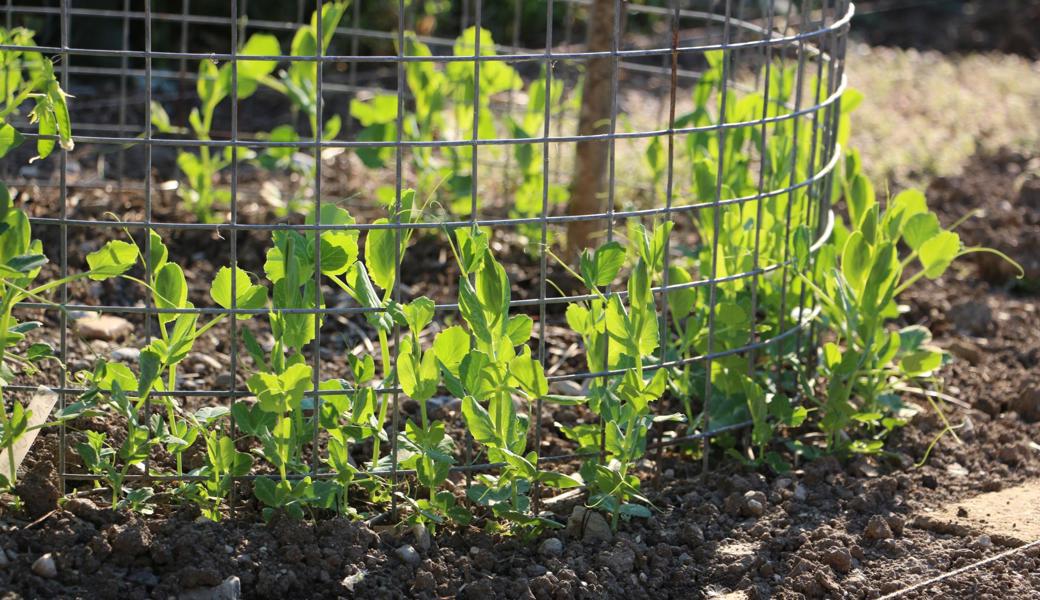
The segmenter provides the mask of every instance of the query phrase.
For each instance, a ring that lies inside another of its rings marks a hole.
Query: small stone
[[[703,544],[705,540],[703,530],[695,524],[691,523],[687,523],[682,526],[681,532],[682,540],[688,547],[694,548]]]
[[[422,561],[421,557],[414,547],[408,543],[399,547],[395,550],[395,554],[403,563],[413,566],[417,565]]]
[[[417,571],[412,588],[412,591],[417,593],[432,590],[436,587],[436,581],[432,573],[424,569],[421,569]]]
[[[130,322],[123,318],[111,315],[93,315],[75,321],[76,332],[87,340],[97,340],[112,341],[126,336],[133,332],[134,328]]]
[[[208,370],[220,372],[224,369],[225,365],[207,354],[200,354],[202,353],[193,355],[197,368],[196,372],[205,372],[208,368]]]
[[[904,530],[906,519],[902,514],[893,514],[886,515],[885,519],[894,535],[901,536]]]
[[[65,510],[85,521],[97,525],[102,525],[105,521],[105,515],[94,501],[87,498],[72,498],[63,504]]]
[[[1030,381],[1023,385],[1019,394],[1011,398],[1009,408],[1018,414],[1022,420],[1031,423],[1040,422],[1040,381]]]
[[[993,543],[990,536],[984,534],[975,539],[972,545],[979,548],[989,548],[993,546]]]
[[[954,355],[959,358],[966,360],[969,364],[976,365],[982,361],[983,354],[981,349],[975,344],[967,340],[961,339],[956,339],[947,345],[947,349]]]
[[[0,550],[0,568],[5,568],[10,562],[5,551]]]
[[[179,600],[238,600],[241,596],[241,580],[236,576],[230,576],[220,584],[216,586],[205,588],[196,588],[182,592],[178,595]]]
[[[629,573],[633,570],[635,562],[635,554],[633,550],[627,547],[622,547],[615,550],[601,552],[597,557],[597,563],[602,567],[606,568],[616,575],[624,573]]]
[[[215,378],[214,383],[215,387],[219,390],[226,390],[231,388],[233,382],[233,378],[230,373],[221,373]]]
[[[823,558],[824,562],[840,573],[848,573],[852,568],[852,562],[853,558],[849,550],[843,547],[836,547],[828,550],[824,553]]]
[[[459,410],[462,404],[462,400],[451,396],[433,396],[427,402],[427,410],[434,413],[453,412]]]
[[[111,356],[112,360],[119,362],[136,363],[140,356],[140,350],[136,348],[126,347],[121,347],[112,351]]]
[[[969,471],[964,467],[958,463],[952,463],[946,467],[947,473],[955,477],[964,477],[968,475]]]
[[[526,567],[525,572],[528,577],[538,577],[543,575],[547,573],[547,568],[541,565],[537,564],[532,564]]]
[[[760,517],[764,514],[767,501],[765,494],[758,491],[749,491],[744,494],[743,501],[742,514],[747,516],[756,518]]]
[[[148,587],[154,587],[158,585],[160,581],[159,577],[149,569],[139,569],[141,570],[132,571],[127,577],[127,581]]]
[[[562,555],[564,548],[563,542],[557,538],[549,538],[544,540],[539,547],[539,555],[550,557],[556,557]]]
[[[57,566],[52,554],[50,553],[46,553],[37,559],[32,565],[32,571],[37,575],[49,579],[54,579],[57,575]]]
[[[429,532],[425,525],[421,523],[417,523],[412,526],[412,533],[415,540],[415,546],[419,551],[426,552],[431,548],[431,537]]]
[[[584,542],[595,541],[611,542],[613,534],[605,518],[599,513],[579,505],[575,506],[567,522],[567,530],[573,537],[580,537]]]
[[[867,539],[882,540],[891,538],[893,534],[890,526],[885,518],[880,515],[875,515],[870,518],[864,531],[864,535]]]
[[[808,496],[808,491],[806,486],[801,483],[797,483],[794,490],[793,497],[796,501],[803,502],[807,500]]]
[[[365,579],[366,572],[362,570],[347,576],[341,581],[341,585],[349,591],[353,592],[356,585]]]

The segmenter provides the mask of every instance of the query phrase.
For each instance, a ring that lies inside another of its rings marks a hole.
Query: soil
[[[928,194],[947,225],[975,207],[986,213],[959,228],[967,243],[998,247],[1024,264],[1028,277],[1023,281],[979,255],[907,295],[907,321],[926,324],[955,358],[944,370],[945,415],[959,429],[940,437],[944,425],[924,397],[905,397],[921,409],[908,425],[889,438],[884,455],[842,463],[828,456],[782,474],[750,470],[729,458],[714,458],[712,470],[701,477],[700,464],[679,454],[667,454],[641,472],[647,493],[657,510],[651,519],[622,522],[618,533],[605,541],[594,518],[530,541],[472,527],[437,530],[431,540],[418,532],[336,518],[263,524],[253,508],[244,504],[234,518],[215,523],[204,520],[189,506],[149,516],[109,511],[96,496],[74,498],[55,509],[52,456],[57,436],[42,435],[23,481],[27,512],[0,518],[0,544],[8,561],[0,569],[0,589],[8,590],[4,598],[164,598],[201,590],[212,595],[229,577],[238,577],[243,597],[608,598],[875,598],[1034,540],[1025,525],[1029,517],[985,507],[1008,502],[1036,505],[1040,475],[1040,385],[1036,368],[1040,354],[1040,311],[1037,303],[1035,238],[1040,217],[1037,171],[1027,157],[1007,155],[975,159],[962,177],[935,181]],[[1040,554],[1035,547],[907,594],[911,598],[1040,598]],[[49,551],[58,573],[51,579],[35,574],[31,565]],[[564,523],[581,500],[576,497],[550,506]]]

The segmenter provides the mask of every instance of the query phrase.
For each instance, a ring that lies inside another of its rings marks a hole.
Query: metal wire
[[[229,406],[251,394],[237,383],[242,362],[239,316],[268,314],[268,310],[238,307],[238,265],[245,261],[238,236],[289,231],[313,234],[315,264],[321,264],[321,232],[393,230],[396,243],[392,300],[401,304],[410,293],[401,281],[410,271],[401,243],[407,229],[433,234],[471,227],[538,228],[536,297],[511,300],[508,306],[537,316],[537,360],[549,371],[548,325],[565,306],[598,298],[595,294],[550,295],[550,250],[553,228],[579,221],[603,222],[608,242],[630,221],[671,222],[679,229],[706,213],[715,215],[712,230],[700,232],[695,250],[671,238],[665,243],[663,281],[650,289],[659,312],[660,349],[647,371],[698,366],[705,372],[700,422],[686,434],[648,444],[655,450],[702,441],[705,470],[710,438],[748,426],[744,421],[715,427],[709,410],[716,384],[712,364],[732,356],[745,356],[749,373],[762,355],[775,351],[778,375],[787,346],[811,353],[815,308],[800,288],[797,298],[786,298],[797,271],[790,247],[793,228],[804,225],[814,232],[809,263],[831,234],[830,189],[842,153],[837,138],[841,98],[846,88],[842,56],[853,5],[846,0],[788,3],[785,15],[776,2],[727,0],[723,3],[670,0],[662,7],[607,0],[613,13],[611,48],[602,52],[577,49],[573,41],[594,0],[547,0],[542,47],[524,48],[519,21],[512,25],[512,43],[488,48],[479,33],[465,53],[453,54],[454,38],[419,34],[434,56],[411,56],[406,45],[409,3],[396,1],[396,26],[389,31],[366,29],[358,0],[325,51],[323,18],[316,19],[317,49],[309,56],[249,56],[247,60],[309,64],[316,70],[316,127],[296,142],[271,141],[249,130],[241,112],[251,100],[239,98],[240,50],[246,30],[287,35],[308,22],[311,8],[320,15],[330,0],[298,1],[295,22],[250,17],[244,0],[229,0],[226,15],[196,15],[189,0],[182,0],[180,12],[155,12],[147,1],[142,10],[89,8],[61,0],[58,6],[24,6],[9,0],[1,7],[8,27],[32,19],[59,19],[59,40],[39,39],[40,47],[0,45],[0,51],[28,49],[59,57],[62,86],[72,94],[72,120],[77,150],[59,152],[58,181],[21,173],[21,188],[35,192],[57,191],[57,213],[31,217],[33,227],[58,227],[61,276],[76,272],[69,261],[81,258],[69,247],[70,227],[108,238],[122,230],[144,233],[146,271],[151,271],[150,232],[202,233],[227,237],[232,307],[200,306],[175,310],[154,306],[150,293],[136,306],[100,304],[62,285],[59,303],[23,302],[17,309],[57,313],[60,331],[59,407],[86,390],[73,384],[64,366],[70,358],[69,314],[84,311],[137,316],[147,324],[142,338],[151,341],[153,316],[167,314],[228,315],[230,379],[224,389],[170,389],[151,392],[142,415],[151,414],[151,397],[215,399]],[[328,223],[243,222],[239,204],[254,194],[238,150],[290,149],[313,154],[313,211],[340,201],[324,185],[338,174],[322,157],[327,150],[393,150],[393,215],[386,222]],[[230,205],[226,222],[210,223],[154,219],[155,175],[166,168],[160,158],[173,151],[204,149],[230,152]],[[418,63],[472,67],[474,105],[469,134],[441,132],[434,139],[408,139],[405,114],[414,99],[407,87],[407,68]],[[231,64],[230,110],[220,139],[155,134],[152,124],[152,103],[181,99],[196,77],[189,67],[200,60]],[[422,150],[469,150],[469,214],[404,223],[401,200],[409,179],[417,176],[409,157]],[[504,119],[523,109],[527,98],[512,92],[481,105],[482,74],[497,64],[539,69],[545,98],[540,129],[529,137],[488,135],[481,131],[482,110]],[[562,214],[552,203],[552,186],[567,183],[570,166],[562,155],[582,141],[608,145],[602,210],[580,215]],[[573,114],[552,106],[553,90],[573,91],[579,81],[568,68],[582,68],[595,58],[610,62],[609,122],[597,134],[575,135]],[[329,317],[361,318],[386,309],[351,305],[322,307],[323,277],[317,268],[314,277],[315,308],[285,307],[279,313],[314,317],[313,339],[309,346],[315,419],[327,397],[354,393],[357,389],[321,390],[320,382],[340,374],[322,355],[330,338]],[[395,135],[389,140],[363,140],[352,118],[334,140],[324,138],[324,120],[351,100],[373,92],[396,93]],[[669,356],[669,300],[674,292],[703,289],[707,297],[706,348]],[[508,197],[496,198],[497,171],[509,182],[514,147],[540,148],[540,207],[528,216],[508,212],[511,182],[501,186]],[[751,267],[722,273],[721,225],[723,210],[757,203]],[[389,466],[359,470],[358,477],[389,477],[394,490],[415,471],[400,468],[398,435],[402,428],[401,389],[396,370],[382,364],[385,378],[375,391],[380,402],[391,402]],[[721,51],[723,65],[715,117],[707,122],[678,124],[688,89],[702,78],[706,54]],[[727,348],[717,340],[719,291],[745,281],[750,290],[750,324],[746,342]],[[96,188],[141,202],[141,220],[82,218],[72,209],[71,194]],[[697,197],[680,148],[695,136],[712,137],[719,148],[712,195]],[[737,192],[725,189],[727,143],[750,132],[758,132],[755,185]],[[663,193],[634,174],[628,148],[660,139],[666,149]],[[773,128],[789,126],[794,132],[787,182],[767,182],[768,142]],[[764,206],[787,200],[781,256],[765,255],[760,237]],[[76,182],[68,161],[103,157],[106,145],[118,151],[116,177]],[[658,98],[663,113],[653,125],[630,123],[629,111],[638,116],[629,86],[651,89],[651,80],[668,93]],[[121,23],[119,49],[96,48],[76,29],[81,20],[101,18]],[[670,266],[702,247],[710,254],[710,266],[690,282],[671,281]],[[551,384],[611,378],[626,372],[604,363],[600,368],[564,370],[546,377]],[[797,63],[792,100],[772,101],[775,60]],[[775,324],[759,317],[762,281],[780,281],[780,307]],[[201,50],[191,31],[197,27],[222,28],[231,39],[228,51]],[[747,90],[763,94],[761,114],[731,114],[731,98]],[[667,35],[629,36],[625,25],[633,15],[666,25]],[[60,483],[98,480],[101,476],[69,472],[66,456],[68,433],[61,425]],[[462,462],[450,471],[466,475],[498,469],[502,464],[478,463],[468,440]],[[483,0],[464,3],[459,12],[463,26],[487,27]],[[311,443],[309,477],[328,478],[317,426]],[[535,450],[541,453],[548,402],[541,398],[532,406]],[[600,429],[600,451],[539,457],[539,465],[603,456],[604,429]],[[126,154],[143,146],[144,171],[128,182]],[[145,475],[127,475],[127,481],[192,481],[192,475],[152,474],[150,464]],[[96,82],[117,76],[118,104],[99,96]],[[396,321],[391,332],[393,363],[397,363],[402,331]],[[84,117],[116,105],[114,123]],[[457,301],[437,302],[437,313],[456,313]],[[649,206],[628,200],[627,191],[651,196]],[[796,169],[802,151],[811,157],[805,171]],[[624,300],[629,293],[620,286],[605,293]],[[29,393],[36,387],[17,383],[6,389]],[[541,491],[536,484],[531,497],[537,513]],[[176,34],[155,36],[155,27],[170,27]],[[803,90],[814,65],[815,89]],[[391,512],[398,510],[397,493],[391,493]],[[555,21],[563,3],[563,32]],[[4,164],[4,179],[11,182],[11,164]],[[56,138],[27,132],[28,140]],[[784,314],[797,303],[797,318]],[[265,474],[233,478],[243,482]],[[759,325],[774,327],[760,336]]]

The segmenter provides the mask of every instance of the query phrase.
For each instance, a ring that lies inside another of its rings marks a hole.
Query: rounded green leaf
[[[960,249],[960,239],[957,234],[949,231],[942,231],[926,241],[919,248],[919,259],[927,277],[934,279],[942,275],[956,257]]]
[[[131,268],[137,260],[139,253],[137,246],[127,242],[114,240],[108,242],[98,251],[88,254],[87,261],[90,271],[89,278],[98,281],[121,275]]]

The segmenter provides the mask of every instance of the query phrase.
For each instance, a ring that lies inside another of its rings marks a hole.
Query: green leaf
[[[617,242],[610,242],[596,249],[594,254],[590,255],[586,252],[582,256],[580,263],[581,271],[584,279],[589,288],[597,288],[607,286],[614,280],[624,263],[625,252],[622,246]]]
[[[253,33],[238,53],[239,57],[237,64],[238,100],[244,99],[256,91],[257,81],[271,74],[277,66],[277,61],[265,60],[248,60],[248,56],[281,56],[281,49],[277,38],[273,34]]]
[[[368,231],[365,246],[365,262],[372,280],[378,287],[384,290],[390,290],[395,282],[397,267],[397,258],[395,251],[396,232],[392,229],[374,229]],[[391,222],[385,218],[380,218],[372,223],[377,224],[385,224]]]
[[[266,307],[268,296],[266,287],[252,282],[251,276],[243,269],[236,267],[235,276],[235,298],[234,307],[238,309],[260,309]],[[214,278],[210,290],[210,297],[221,307],[228,310],[232,310],[232,272],[230,267],[222,267]],[[236,315],[239,320],[246,320],[252,317],[249,313]]]
[[[871,249],[860,231],[855,231],[847,238],[842,254],[842,273],[851,286],[856,290],[861,290],[871,267]]]
[[[853,228],[858,228],[867,214],[873,207],[876,203],[874,190],[868,178],[862,174],[858,174],[853,177],[847,198],[847,202],[850,220]]]
[[[934,213],[928,212],[917,214],[911,217],[906,223],[903,230],[903,239],[912,250],[916,251],[920,249],[923,244],[940,233],[941,229],[938,219]]]
[[[24,141],[24,136],[11,125],[5,122],[0,124],[0,158],[2,158],[11,150],[21,145]]]
[[[883,219],[883,223],[891,239],[897,239],[902,235],[907,222],[914,216],[928,212],[926,196],[918,189],[908,189],[899,193],[892,199]]]
[[[462,412],[470,432],[474,439],[483,444],[497,444],[498,438],[494,426],[486,409],[482,406],[471,396],[468,395],[463,398],[462,407]]]
[[[937,278],[942,275],[956,257],[961,247],[960,239],[957,233],[943,230],[920,245],[919,252],[919,259],[927,277],[933,279]]]
[[[514,346],[518,346],[527,342],[531,336],[533,324],[533,320],[527,315],[514,315],[510,317],[507,323],[506,334],[510,341]]]
[[[465,275],[475,272],[479,269],[486,254],[489,244],[489,235],[486,230],[475,227],[471,228],[460,228],[455,230],[459,256],[460,268]]]
[[[525,347],[523,352],[512,359],[509,364],[509,373],[524,391],[532,398],[544,397],[548,392],[548,384],[542,365],[533,359],[529,348]]]
[[[311,367],[304,363],[298,363],[287,368],[285,372],[279,375],[271,373],[256,373],[247,380],[247,387],[256,396],[262,409],[267,412],[279,414],[283,414],[292,409],[299,409],[304,395],[311,385],[312,371]]]
[[[398,100],[396,95],[390,94],[379,94],[368,100],[352,99],[350,103],[350,115],[361,123],[362,127],[368,127],[372,125],[393,123],[397,117]]]
[[[414,300],[407,304],[402,306],[402,310],[404,314],[405,320],[411,332],[417,336],[433,320],[435,309],[434,301],[424,296]]]
[[[433,350],[434,354],[443,367],[455,376],[459,376],[459,368],[463,359],[470,352],[470,337],[461,326],[452,326],[437,334],[433,343]]]
[[[402,390],[410,397],[419,402],[423,402],[431,397],[436,392],[439,380],[434,353],[428,351],[420,360],[412,346],[412,341],[407,338],[402,341],[401,351],[397,363],[398,374]]]
[[[89,278],[98,281],[121,275],[131,268],[137,260],[139,253],[137,246],[128,242],[113,240],[108,242],[100,249],[87,255],[86,259],[90,270]]]
[[[359,233],[356,229],[342,229],[344,230],[322,231],[321,236],[321,268],[323,273],[327,275],[338,275],[346,272],[357,260],[359,253],[358,245]],[[320,224],[341,226],[354,224],[355,220],[347,210],[331,204],[322,204],[320,210]],[[316,222],[313,212],[305,222],[312,224]]]
[[[944,354],[941,350],[931,349],[920,349],[909,354],[901,359],[900,364],[901,369],[909,376],[914,377],[924,376],[933,371],[941,367],[943,363]]]
[[[183,272],[180,266],[174,263],[165,263],[159,270],[155,279],[153,297],[157,308],[164,309],[178,309],[187,307],[187,283]],[[167,313],[161,313],[157,315],[159,322],[163,325],[177,318],[177,314]]]
[[[795,263],[799,271],[806,271],[809,265],[811,242],[811,235],[808,228],[805,224],[801,224],[796,229],[794,233],[793,244],[793,250]]]
[[[139,382],[137,388],[138,395],[143,398],[147,396],[154,388],[159,379],[163,367],[161,353],[149,348],[142,351],[139,357],[140,373]]]

